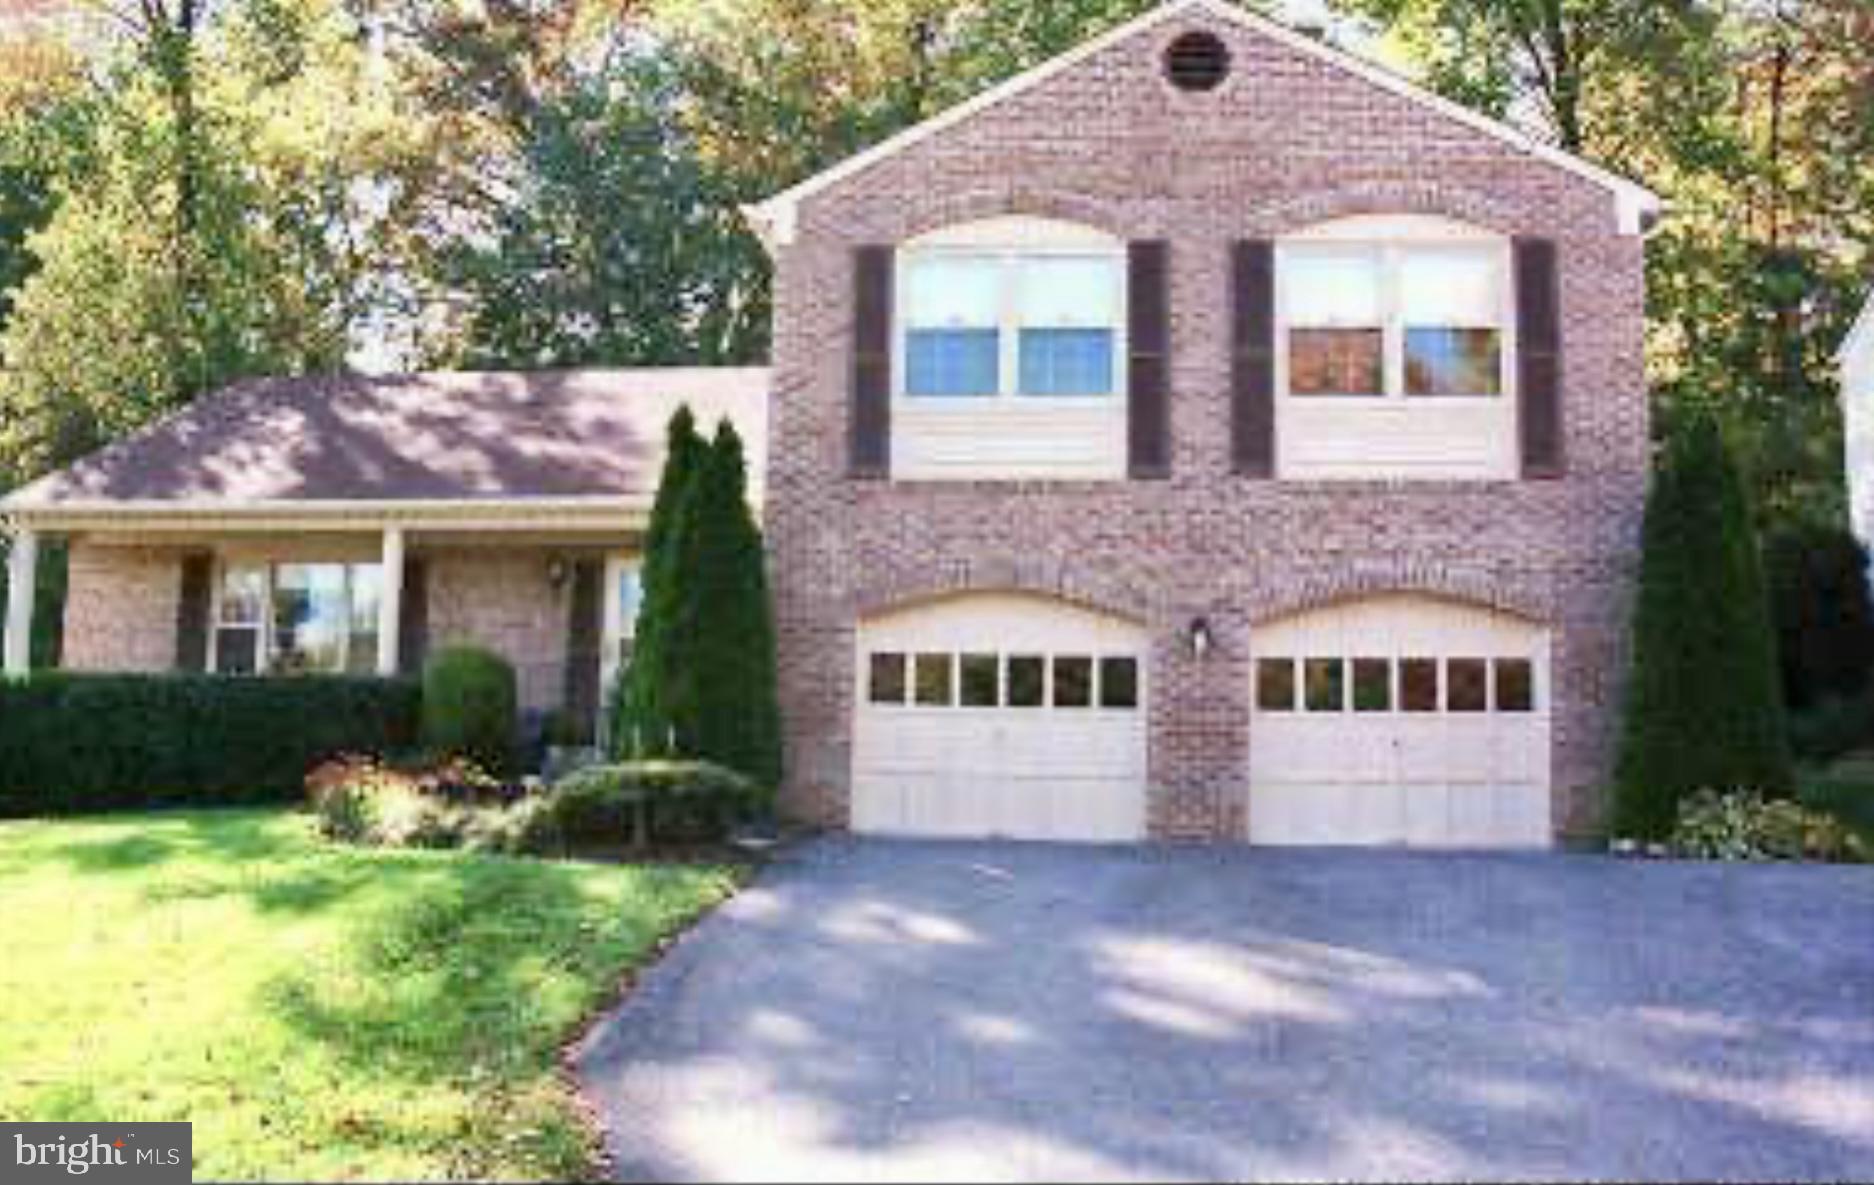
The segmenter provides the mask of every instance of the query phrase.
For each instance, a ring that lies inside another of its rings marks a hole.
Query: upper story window
[[[1501,236],[1438,217],[1355,217],[1318,226],[1282,242],[1278,249],[1281,471],[1290,477],[1510,477],[1516,470],[1511,328],[1514,322],[1509,242]]]
[[[1124,475],[1125,403],[1126,254],[1123,242],[1090,227],[1046,219],[1008,216],[951,227],[908,241],[897,252],[896,404],[892,430],[893,474],[908,479],[977,478],[1116,478]]]
[[[902,394],[909,398],[1108,397],[1117,394],[1124,276],[1123,258],[1117,245],[1094,241],[1078,228],[1055,232],[1053,224],[1007,220],[921,241],[906,248],[901,273],[903,343]]]

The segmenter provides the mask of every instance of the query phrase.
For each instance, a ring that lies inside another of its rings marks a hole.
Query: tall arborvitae
[[[682,554],[687,509],[710,449],[697,431],[691,411],[684,405],[672,416],[667,429],[667,453],[644,543],[641,598],[630,663],[621,671],[618,687],[614,688],[610,747],[615,756],[630,757],[667,754],[675,722],[666,694],[672,680],[673,649],[669,632],[678,609],[688,598]]]
[[[771,791],[781,777],[781,740],[776,686],[774,633],[761,533],[749,505],[744,445],[732,425],[723,421],[698,477],[683,538],[686,599],[678,610],[671,639],[680,662],[668,694],[684,754],[709,759],[741,772]]]
[[[1681,798],[1697,789],[1750,789],[1784,794],[1794,783],[1785,733],[1776,656],[1761,559],[1743,486],[1715,422],[1703,414],[1693,416],[1669,443],[1646,507],[1632,664],[1616,778],[1612,829],[1617,836],[1658,839],[1672,830]]]

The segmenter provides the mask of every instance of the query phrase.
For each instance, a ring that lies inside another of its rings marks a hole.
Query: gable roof
[[[1453,102],[1377,64],[1223,0],[1167,0],[1163,4],[893,136],[761,202],[745,207],[743,212],[766,243],[783,245],[794,240],[799,204],[875,164],[1038,85],[1110,47],[1159,24],[1190,13],[1203,13],[1230,21],[1303,54],[1326,62],[1385,90],[1422,105],[1521,151],[1609,190],[1615,196],[1621,233],[1641,233],[1646,215],[1660,213],[1665,203],[1656,193],[1569,152],[1537,140],[1510,125]]]
[[[688,404],[705,432],[726,416],[744,437],[752,497],[758,497],[766,455],[768,372],[765,368],[703,368],[509,373],[433,373],[383,377],[352,375],[248,380],[205,396],[143,431],[0,499],[0,513],[75,511],[242,511],[285,507],[334,510],[397,503],[486,505],[589,500],[648,502],[661,476],[667,421],[679,405]]]
[[[1874,350],[1874,289],[1871,290],[1855,321],[1844,338],[1837,356],[1837,361],[1845,364],[1853,358],[1866,342]]]

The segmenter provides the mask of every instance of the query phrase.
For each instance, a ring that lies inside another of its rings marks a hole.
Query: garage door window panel
[[[1534,710],[1534,692],[1533,663],[1526,659],[1497,659],[1494,664],[1494,689],[1496,711],[1510,713],[1528,713]]]
[[[1446,706],[1448,711],[1455,713],[1481,713],[1488,710],[1488,662],[1481,658],[1454,658],[1447,661],[1446,672]]]
[[[1099,665],[1099,687],[1100,704],[1103,709],[1136,710],[1139,703],[1139,676],[1137,659],[1130,657],[1117,656],[1102,658]]]
[[[1056,656],[1053,660],[1052,672],[1053,686],[1053,703],[1056,708],[1090,708],[1094,700],[1094,665],[1091,656]]]
[[[1000,705],[1000,660],[997,654],[971,653],[960,657],[960,680],[961,702],[964,707],[994,708]]]
[[[1043,656],[1020,655],[1009,657],[1007,670],[1008,706],[1018,708],[1040,708],[1046,705],[1046,660]]]
[[[902,653],[881,652],[870,655],[868,667],[868,699],[871,703],[883,705],[901,705],[906,702],[909,686],[907,675],[908,656]]]
[[[953,688],[954,684],[953,655],[946,653],[927,653],[918,654],[915,661],[916,701],[918,705],[948,707],[954,704]]]
[[[1352,690],[1353,708],[1355,712],[1370,713],[1389,712],[1392,705],[1392,665],[1390,660],[1382,658],[1357,658],[1352,661]]]
[[[1409,658],[1400,661],[1400,701],[1402,710],[1409,713],[1429,713],[1439,711],[1439,664],[1436,659],[1422,658]]]
[[[1273,659],[1264,658],[1257,662],[1257,706],[1261,711],[1290,712],[1295,710],[1297,686],[1294,660],[1285,658]]]
[[[1338,658],[1310,658],[1304,661],[1304,703],[1308,712],[1339,712],[1345,710],[1345,662]]]

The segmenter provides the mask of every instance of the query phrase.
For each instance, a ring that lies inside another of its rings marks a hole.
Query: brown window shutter
[[[405,558],[400,614],[398,671],[407,676],[419,675],[427,658],[428,644],[428,565],[423,558],[407,554]]]
[[[1235,243],[1232,252],[1232,460],[1235,473],[1264,479],[1275,475],[1275,375],[1274,246],[1269,240],[1246,240]]]
[[[584,731],[596,724],[601,698],[604,563],[599,560],[579,560],[573,566],[569,612],[567,663],[565,674],[565,709]]]
[[[180,592],[177,612],[176,655],[175,665],[179,671],[202,672],[208,669],[210,619],[214,563],[212,556],[207,554],[189,554],[182,559],[180,575]]]
[[[1562,396],[1562,355],[1556,243],[1551,239],[1519,236],[1513,241],[1517,318],[1518,392],[1522,475],[1527,479],[1560,477],[1564,471]]]
[[[1168,246],[1164,241],[1140,241],[1129,244],[1128,261],[1128,466],[1132,478],[1166,478],[1170,473]]]
[[[854,309],[850,459],[850,473],[856,477],[880,478],[889,476],[894,257],[891,246],[868,245],[854,249]]]

